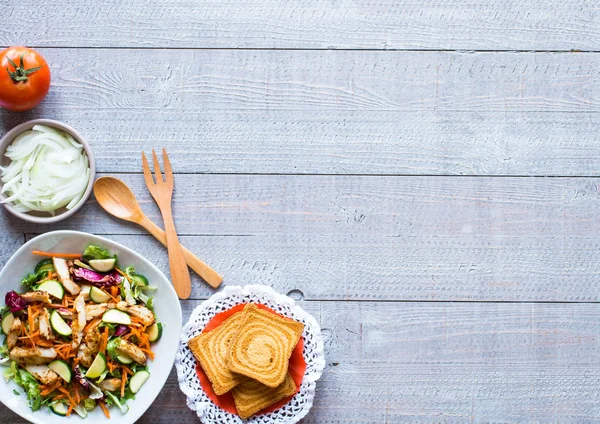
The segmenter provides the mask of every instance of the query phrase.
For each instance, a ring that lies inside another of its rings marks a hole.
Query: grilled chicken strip
[[[31,291],[20,295],[23,299],[29,303],[34,302],[52,303],[50,299],[50,294],[44,291],[37,290],[35,291]]]
[[[79,347],[77,354],[77,356],[80,360],[80,362],[84,367],[89,368],[98,352],[100,347],[101,341],[102,336],[97,327],[94,327],[92,330],[88,331],[83,340],[83,343]]]
[[[136,317],[136,318],[140,319],[145,326],[149,326],[153,324],[155,320],[154,313],[144,306],[140,305],[129,305],[126,301],[121,301],[116,304],[117,309],[118,309]]]
[[[104,380],[100,383],[98,385],[102,390],[112,392],[119,390],[121,385],[121,380],[117,378],[111,378]]]
[[[26,370],[34,376],[38,381],[44,385],[50,385],[55,383],[59,378],[58,374],[51,370],[48,366],[44,365],[26,365]]]
[[[86,302],[87,301],[89,301],[89,293],[91,289],[91,286],[89,285],[82,284],[81,286],[80,284],[81,292],[83,292],[84,293]]]
[[[56,351],[52,348],[43,348],[39,347],[33,348],[28,348],[14,347],[10,352],[10,358],[22,364],[39,365],[48,363],[55,359],[57,355]]]
[[[60,258],[52,257],[54,268],[58,275],[60,281],[66,290],[73,295],[78,295],[81,290],[80,286],[73,282],[71,278],[68,266],[66,260]]]
[[[109,309],[115,308],[115,303],[100,303],[102,304],[90,305],[86,305],[85,308],[86,320],[89,321],[103,314]]]
[[[72,330],[72,349],[77,349],[81,343],[83,336],[83,330],[86,324],[85,303],[85,297],[83,293],[80,293],[76,298],[74,302],[74,314],[72,324],[71,326]]]
[[[7,336],[7,346],[9,350],[11,350],[16,346],[18,339],[18,338],[21,334],[21,322],[19,318],[14,318],[12,325]]]
[[[142,350],[133,344],[125,340],[120,339],[120,343],[116,350],[121,353],[129,356],[136,362],[144,366],[146,362],[146,356]]]
[[[41,337],[47,340],[54,340],[55,336],[50,324],[50,319],[48,311],[45,307],[40,313],[38,323]]]

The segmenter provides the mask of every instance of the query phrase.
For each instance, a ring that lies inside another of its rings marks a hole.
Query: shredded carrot
[[[35,347],[34,343],[33,345],[33,340],[29,337],[29,333],[24,322],[21,322],[21,334],[25,334],[25,335],[27,339],[32,345],[32,347]]]
[[[66,416],[70,416],[71,413],[73,409],[73,404],[70,404],[68,409],[67,412]]]
[[[33,339],[37,338],[39,335],[39,331],[36,331],[30,335],[22,336],[23,337],[18,337],[18,339],[29,339],[33,341]]]
[[[122,367],[121,384],[121,397],[124,397],[125,395],[125,387],[127,380],[127,373],[124,368],[125,367]]]
[[[64,253],[48,252],[35,250],[31,253],[39,256],[43,256],[51,258],[56,257],[62,258],[77,259],[81,258],[82,255],[79,253]]]
[[[100,350],[103,354],[106,353],[107,344],[109,333],[109,329],[110,328],[106,327],[104,333],[103,333],[101,342],[100,346]]]
[[[55,383],[41,392],[40,393],[41,396],[46,396],[52,392],[60,387],[62,383],[62,380],[58,379],[60,380]]]
[[[84,328],[83,331],[84,334],[86,334],[92,329],[101,323],[101,317],[98,317],[89,322]]]
[[[130,375],[133,375],[134,373],[130,368],[124,365],[122,367],[123,371]]]
[[[76,368],[78,365],[80,361],[80,358],[79,357],[75,357],[73,361],[73,368]]]
[[[53,400],[60,400],[68,398],[63,394],[60,394],[58,395],[53,397]]]
[[[27,309],[28,319],[29,331],[34,332],[35,330],[35,324],[34,322],[32,308],[30,304]]]
[[[152,350],[145,348],[140,348],[140,350],[141,350],[145,353],[152,359],[154,359],[154,352]]]
[[[32,319],[35,320],[40,314],[42,310],[39,306],[40,305],[37,305],[32,308]]]
[[[67,398],[72,405],[75,405],[74,399],[72,397],[70,393],[65,387],[61,386],[59,388],[58,386],[58,391],[66,395],[67,397]]]
[[[103,402],[100,402],[99,404],[104,413],[106,417],[110,419],[110,413],[109,411]]]
[[[149,349],[150,348],[149,337],[147,333],[142,331],[140,339],[140,343],[145,347]]]
[[[112,286],[111,289],[111,295],[114,299],[115,298],[118,296],[119,290],[118,286]]]
[[[130,282],[131,282],[131,278],[123,271],[117,267],[115,267],[115,269],[119,274],[123,276]]]
[[[79,389],[78,387],[75,387],[75,398],[76,404],[79,404],[81,401]]]

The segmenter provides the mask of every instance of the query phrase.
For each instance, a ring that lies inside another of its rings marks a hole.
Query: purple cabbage
[[[11,291],[6,294],[5,298],[5,302],[12,314],[13,313],[27,308],[27,302],[19,294],[14,291]]]
[[[90,391],[90,387],[89,383],[85,377],[79,366],[73,368],[74,374],[76,380],[85,390]]]
[[[123,325],[118,325],[116,328],[114,336],[117,337],[119,337],[129,332],[129,328],[127,326]]]
[[[104,288],[114,286],[120,284],[121,280],[121,277],[115,270],[108,274],[105,274],[83,268],[73,268],[73,273],[76,281],[86,281],[100,288]]]

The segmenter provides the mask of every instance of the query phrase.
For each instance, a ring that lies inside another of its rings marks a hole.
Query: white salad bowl
[[[142,387],[134,399],[128,401],[129,411],[124,415],[116,408],[111,408],[111,420],[106,419],[99,406],[84,419],[87,424],[103,423],[118,424],[135,423],[150,406],[163,387],[173,366],[178,347],[182,323],[182,313],[178,298],[170,282],[158,268],[138,253],[116,242],[88,233],[73,231],[54,231],[36,237],[19,248],[6,264],[0,273],[0,292],[2,300],[7,292],[13,290],[20,292],[26,290],[20,283],[23,276],[31,271],[42,258],[31,253],[34,250],[65,253],[82,252],[88,244],[95,244],[105,248],[118,256],[119,264],[134,266],[137,272],[147,277],[151,286],[157,287],[154,309],[158,319],[163,324],[165,329],[160,340],[152,346],[156,358],[148,362],[150,377]],[[69,417],[63,417],[53,414],[46,406],[35,412],[30,409],[26,396],[18,385],[12,381],[6,383],[4,378],[0,377],[0,401],[13,411],[31,422],[41,424],[64,424],[69,422],[78,423],[81,419],[75,412]],[[21,395],[13,393],[15,388]],[[0,367],[1,373],[5,367]]]

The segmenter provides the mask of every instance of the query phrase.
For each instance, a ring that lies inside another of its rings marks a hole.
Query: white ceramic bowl
[[[128,424],[136,422],[149,407],[162,389],[173,366],[182,327],[182,315],[179,300],[170,282],[160,270],[139,254],[113,241],[87,233],[72,231],[56,231],[43,234],[25,243],[9,260],[0,273],[0,293],[2,301],[6,292],[13,290],[20,292],[25,289],[19,284],[23,276],[32,270],[41,258],[30,253],[34,250],[61,252],[82,252],[88,244],[97,244],[118,255],[119,262],[124,265],[134,265],[137,272],[146,276],[151,285],[158,288],[154,305],[156,316],[166,326],[161,338],[153,347],[156,360],[148,362],[150,377],[138,393],[135,400],[128,401],[129,413],[122,415],[117,408],[111,408],[111,419],[107,420],[98,406],[83,422],[78,416],[61,417],[52,413],[45,407],[33,413],[23,392],[18,396],[13,393],[13,389],[23,390],[12,381],[7,383],[0,376],[0,401],[13,411],[31,422],[39,424],[60,424],[85,422],[87,424]]]
[[[91,148],[87,142],[75,129],[70,126],[58,121],[47,119],[35,119],[23,123],[15,127],[3,136],[0,140],[0,165],[5,166],[10,163],[10,159],[4,156],[6,150],[17,136],[26,131],[31,129],[36,125],[45,125],[71,135],[76,141],[82,145],[89,161],[90,175],[87,188],[82,197],[76,205],[68,210],[64,207],[56,210],[54,216],[41,212],[21,212],[17,210],[9,203],[2,204],[10,213],[19,218],[34,223],[45,224],[57,222],[67,218],[77,212],[90,197],[95,177],[95,160]],[[0,199],[4,200],[8,197],[0,192]],[[0,180],[0,189],[3,183]]]

